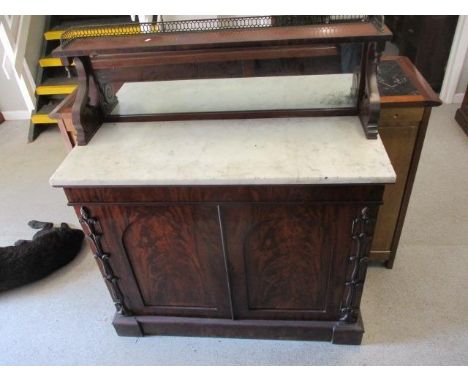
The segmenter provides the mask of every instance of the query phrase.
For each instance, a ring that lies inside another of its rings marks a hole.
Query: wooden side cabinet
[[[397,176],[396,184],[386,185],[383,199],[384,203],[379,213],[371,253],[371,260],[382,262],[389,268],[393,267],[401,233],[421,153],[432,107],[442,104],[437,96],[407,57],[383,57],[379,67],[379,88],[381,95],[382,108],[379,123],[379,133]]]
[[[90,242],[117,309],[114,325],[119,335],[159,334],[319,340],[350,344],[360,344],[364,332],[359,309],[374,226],[384,187],[380,185],[339,185],[335,186],[216,186],[64,188],[70,204],[74,206]]]

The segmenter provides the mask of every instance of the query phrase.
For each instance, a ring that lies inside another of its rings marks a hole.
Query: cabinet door
[[[338,319],[340,315],[340,306],[344,290],[348,260],[351,249],[351,223],[359,208],[344,205],[279,204],[273,205],[258,204],[239,206],[224,206],[221,211],[223,229],[225,238],[234,302],[234,310],[236,318],[281,319]]]
[[[92,215],[99,220],[102,231],[102,247],[108,252],[127,304],[133,314],[143,315],[147,314],[204,317],[231,317],[227,280],[218,215],[217,206],[183,205],[161,206],[117,206],[91,206]]]

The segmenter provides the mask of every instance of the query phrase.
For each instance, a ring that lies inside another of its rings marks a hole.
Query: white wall
[[[0,59],[3,67],[0,70],[0,109],[6,117],[13,111],[23,111],[27,110],[27,106],[15,79],[14,69],[8,59],[5,59],[6,51],[0,43]]]
[[[30,35],[30,28],[33,24],[33,30],[32,35],[37,36],[34,30],[37,32],[37,26],[32,16],[24,15],[0,15],[0,86],[0,109],[6,119],[29,119],[31,112],[34,108],[35,104],[35,82],[30,69],[33,63],[28,64],[25,57],[28,50],[27,42]],[[35,48],[32,57],[38,53]],[[37,65],[37,59],[33,66]]]
[[[468,15],[460,15],[452,44],[440,96],[443,102],[448,103],[461,103],[468,81]]]
[[[31,18],[27,40],[27,44],[25,54],[25,58],[30,71],[34,79],[36,78],[37,69],[38,67],[38,61],[41,55],[42,46],[44,41],[44,35],[46,21],[47,17],[43,15],[38,15],[34,16],[31,16]]]

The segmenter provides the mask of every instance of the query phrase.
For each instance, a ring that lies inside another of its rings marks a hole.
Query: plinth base
[[[114,318],[113,323],[118,335],[125,336],[159,335],[178,336],[223,337],[259,339],[303,340],[330,341],[335,344],[360,345],[362,340],[364,329],[360,315],[356,323],[345,323],[337,321],[305,321],[271,320],[244,320],[216,319],[158,316],[123,316],[117,313]]]

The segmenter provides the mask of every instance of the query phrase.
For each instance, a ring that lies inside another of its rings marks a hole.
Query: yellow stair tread
[[[44,68],[45,67],[62,67],[63,65],[60,58],[48,57],[44,57],[39,60],[39,65]],[[74,66],[74,62],[70,65]]]
[[[48,114],[33,114],[31,117],[31,121],[35,124],[44,124],[57,123],[57,120],[49,117]]]
[[[44,68],[45,67],[58,67],[63,66],[60,58],[46,57],[39,59],[39,65]]]
[[[57,120],[53,118],[50,118],[49,115],[61,101],[61,99],[51,100],[48,104],[43,105],[40,109],[31,116],[31,120],[33,124],[50,124],[57,123]]]
[[[64,30],[51,30],[44,33],[44,38],[49,41],[52,40],[58,40],[62,37],[60,36],[66,31]]]
[[[65,94],[69,94],[73,92],[76,88],[78,84],[43,84],[36,87],[36,94],[39,95],[46,95]]]

